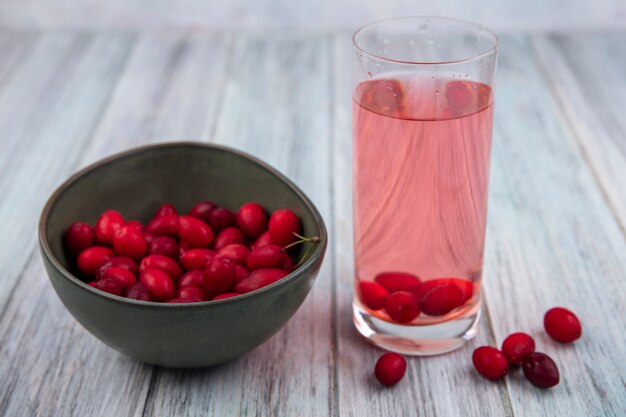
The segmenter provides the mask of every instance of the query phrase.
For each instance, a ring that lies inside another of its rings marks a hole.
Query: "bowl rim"
[[[96,161],[79,170],[58,186],[45,203],[39,219],[38,228],[38,238],[41,251],[48,260],[61,274],[67,281],[81,289],[113,302],[147,308],[190,309],[203,308],[221,305],[227,303],[232,304],[261,296],[265,293],[289,284],[303,273],[313,268],[319,258],[323,256],[327,247],[328,236],[324,220],[318,210],[309,198],[289,178],[267,163],[243,151],[226,146],[209,143],[188,141],[164,142],[139,146],[131,148]],[[59,261],[53,253],[48,243],[47,226],[51,212],[61,195],[77,181],[85,175],[111,163],[151,150],[176,147],[207,148],[236,155],[249,161],[263,168],[282,181],[301,199],[313,215],[315,221],[319,227],[318,233],[320,240],[313,251],[302,265],[278,281],[253,291],[231,298],[190,303],[168,303],[136,300],[112,294],[93,288],[66,269]]]

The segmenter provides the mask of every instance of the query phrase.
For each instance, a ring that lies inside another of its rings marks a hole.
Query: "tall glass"
[[[412,17],[380,21],[363,27],[353,35],[353,128],[355,279],[354,321],[359,332],[373,343],[386,349],[412,355],[433,355],[457,349],[476,334],[481,308],[481,282],[486,223],[489,168],[494,105],[493,88],[497,43],[495,34],[480,25],[452,19],[429,17]]]

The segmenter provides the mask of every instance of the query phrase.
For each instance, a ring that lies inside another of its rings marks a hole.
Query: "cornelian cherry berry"
[[[383,272],[376,275],[374,281],[384,287],[389,292],[403,291],[416,292],[420,285],[420,280],[416,275],[404,272]]]
[[[386,386],[392,386],[399,382],[405,375],[407,366],[405,358],[399,354],[390,352],[383,355],[377,361],[375,368],[375,376],[380,383]]]
[[[178,212],[174,205],[170,203],[163,203],[157,210],[154,217],[159,217],[167,215],[178,215]]]
[[[178,233],[181,239],[189,243],[192,248],[206,248],[214,241],[214,234],[210,227],[202,221],[194,217],[182,215],[179,219]]]
[[[69,226],[64,235],[64,243],[66,248],[72,256],[77,256],[85,249],[94,245],[95,237],[94,231],[92,227],[86,223],[80,222],[76,222]]]
[[[540,388],[549,388],[558,384],[560,380],[558,368],[554,361],[546,354],[538,352],[533,352],[524,359],[522,367],[525,377],[534,385]]]
[[[146,286],[139,282],[138,282],[126,290],[125,296],[128,298],[137,300],[146,301],[153,301],[152,297]]]
[[[111,244],[113,240],[116,231],[126,223],[122,215],[117,210],[108,210],[103,212],[97,221],[94,229],[96,242],[107,244]]]
[[[278,281],[289,274],[283,269],[271,268],[266,269],[259,269],[251,272],[247,277],[236,284],[235,288],[235,292],[242,293],[247,293],[266,286]]]
[[[175,281],[182,275],[182,271],[178,263],[173,259],[163,255],[150,255],[142,259],[139,268],[140,273],[150,270],[159,270],[165,272],[171,279]]]
[[[220,294],[212,299],[213,301],[225,299],[235,297],[241,295],[240,293],[236,292],[230,292],[228,293]]]
[[[230,260],[232,262],[237,265],[246,265],[247,259],[250,253],[250,249],[246,246],[242,244],[231,244],[222,248],[217,252],[217,256],[220,256]]]
[[[507,359],[510,365],[518,365],[522,363],[523,359],[531,353],[535,351],[535,343],[533,338],[526,333],[518,332],[510,335],[505,339],[502,345],[502,352]]]
[[[249,273],[248,269],[240,265],[235,265],[236,275],[236,283],[238,283],[244,279],[248,277]]]
[[[461,290],[462,296],[462,302],[464,303],[471,299],[473,294],[473,284],[470,280],[459,278],[437,278],[426,281],[422,281],[417,291],[419,298],[422,299],[424,295],[433,289],[440,286],[455,285]]]
[[[167,236],[156,236],[149,244],[149,254],[157,254],[167,256],[176,259],[179,255],[179,246],[176,240],[171,237]],[[146,240],[148,240],[147,237],[146,235]]]
[[[99,269],[108,261],[113,258],[115,254],[112,249],[102,246],[91,246],[80,253],[77,260],[78,267],[81,272],[90,277],[95,277]]]
[[[389,293],[384,287],[379,284],[375,282],[367,281],[359,281],[359,288],[360,300],[364,305],[372,310],[379,310],[383,308],[385,304],[385,302],[389,295]]]
[[[163,236],[178,237],[179,220],[179,216],[176,214],[164,214],[155,217],[149,221],[145,228],[145,232],[153,234],[159,236]]]
[[[295,265],[292,260],[290,256],[287,255],[285,258],[285,262],[283,266],[283,269],[289,273],[291,273],[294,269],[295,271]]]
[[[188,215],[202,220],[208,223],[210,213],[213,209],[217,207],[216,204],[210,201],[203,201],[196,204],[189,210]]]
[[[253,250],[266,245],[274,244],[274,243],[268,231],[262,233],[252,245],[251,248]]]
[[[187,286],[203,288],[204,284],[204,277],[203,270],[199,269],[193,270],[187,272],[183,274],[177,282],[178,288],[189,287]]]
[[[235,264],[228,259],[216,256],[206,266],[204,270],[204,285],[203,287],[206,291],[208,297],[212,298],[220,294],[227,292],[231,292],[236,283],[236,275]]]
[[[208,263],[215,257],[215,252],[209,249],[189,249],[179,256],[179,261],[180,263],[186,271],[189,271],[198,269],[203,270]]]
[[[443,285],[437,286],[424,294],[420,301],[420,308],[423,313],[432,316],[441,316],[450,312],[463,304],[463,294],[460,288],[454,284],[445,284]]]
[[[301,222],[292,210],[285,208],[274,211],[269,219],[268,230],[272,240],[274,242],[279,246],[282,247],[289,245],[298,239],[296,235],[301,233]]]
[[[99,269],[96,275],[96,277],[98,280],[104,277],[104,273],[111,267],[118,267],[126,270],[130,272],[134,275],[137,275],[138,271],[138,266],[136,261],[130,258],[121,256],[115,256],[103,264]]]
[[[189,286],[185,287],[180,287],[177,292],[177,297],[197,301],[207,301],[208,298],[204,289],[198,287]]]
[[[508,372],[509,368],[509,364],[504,354],[497,349],[489,346],[483,346],[478,348],[473,352],[472,359],[473,364],[478,373],[484,377],[491,380],[496,380],[505,376]]]
[[[283,268],[285,264],[287,256],[284,250],[279,246],[270,244],[258,248],[251,251],[247,259],[247,266],[249,270],[254,270],[266,268]]]
[[[142,273],[140,277],[140,281],[148,290],[153,298],[157,300],[166,300],[175,297],[175,289],[172,280],[167,273],[160,270],[152,269],[153,270],[148,270]]]
[[[581,324],[577,316],[573,312],[561,307],[556,307],[549,310],[544,317],[544,326],[547,333],[554,339],[560,342],[565,343],[573,342],[582,336],[582,329]]]
[[[95,288],[108,293],[116,295],[121,296],[123,292],[123,288],[121,284],[117,280],[110,278],[105,278],[100,280],[95,284]]]
[[[419,301],[416,294],[405,291],[398,291],[391,294],[386,298],[384,306],[385,311],[393,321],[400,323],[407,323],[418,317],[420,313]]]
[[[245,238],[243,232],[239,228],[235,227],[228,227],[219,232],[219,233],[215,239],[213,247],[217,252],[224,247],[233,244],[245,244]]]
[[[134,274],[125,269],[118,267],[111,267],[106,270],[102,279],[113,279],[118,282],[121,286],[124,291],[129,288],[136,283],[137,283],[137,279]]]
[[[148,251],[148,244],[141,230],[133,226],[124,225],[116,230],[113,240],[113,247],[116,253],[121,256],[126,256],[137,260],[144,256]]]
[[[226,228],[237,225],[236,214],[229,210],[225,208],[219,207],[215,207],[209,214],[209,219],[208,223],[214,232],[217,233]]]
[[[251,239],[256,239],[267,229],[268,221],[267,213],[265,211],[262,206],[257,203],[247,203],[241,206],[237,214],[237,221],[239,228],[243,231],[245,235]]]

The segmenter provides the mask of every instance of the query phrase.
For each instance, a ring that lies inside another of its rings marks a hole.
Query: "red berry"
[[[188,249],[179,257],[179,261],[185,270],[189,271],[198,269],[203,270],[208,263],[212,260],[215,255],[214,251],[207,249]]]
[[[379,284],[375,282],[367,281],[359,281],[359,287],[360,299],[363,304],[372,310],[379,310],[383,308],[386,300],[389,295],[389,293],[384,287]]]
[[[216,257],[204,268],[204,288],[209,298],[212,298],[222,293],[231,292],[234,286],[235,286],[236,276],[235,264],[227,259],[220,257]]]
[[[126,270],[130,272],[134,275],[137,275],[138,271],[138,266],[136,261],[130,258],[121,256],[117,256],[110,259],[101,266],[97,272],[96,277],[98,280],[104,277],[104,273],[111,267],[118,267]]]
[[[249,272],[245,267],[239,265],[235,265],[236,275],[236,283],[238,283],[249,276]]]
[[[267,230],[268,220],[267,214],[261,205],[257,203],[247,203],[241,206],[237,214],[237,221],[239,228],[243,231],[245,235],[251,239],[257,239],[263,232]]]
[[[113,241],[113,247],[116,253],[121,256],[126,256],[135,259],[139,259],[145,255],[148,251],[148,244],[142,232],[137,228],[132,226],[124,225],[116,231]]]
[[[178,215],[178,211],[176,210],[175,206],[169,203],[163,203],[157,210],[154,217],[159,217],[167,215]]]
[[[489,346],[483,346],[476,349],[473,353],[472,358],[473,364],[478,373],[490,380],[496,380],[505,376],[508,372],[509,368],[509,364],[504,354],[497,349]]]
[[[179,216],[175,214],[165,214],[160,216],[156,216],[147,223],[145,230],[147,232],[159,236],[163,236],[178,237]]]
[[[229,227],[224,229],[219,233],[215,239],[214,244],[214,249],[219,250],[226,246],[233,244],[245,244],[245,238],[243,232],[239,228],[235,227]]]
[[[441,316],[447,314],[456,308],[464,304],[463,299],[463,294],[460,288],[454,284],[447,284],[438,286],[425,293],[420,300],[420,308],[423,313],[432,316]]]
[[[274,243],[268,231],[262,233],[252,245],[251,247],[253,250],[266,245],[273,244],[275,244]]]
[[[88,285],[94,287],[96,287],[97,281],[92,281],[88,282]]]
[[[125,290],[129,288],[137,282],[135,275],[127,270],[119,267],[110,267],[105,271],[103,279],[111,278],[115,280],[121,285],[123,290]]]
[[[510,335],[505,339],[502,345],[502,351],[510,365],[517,365],[521,364],[523,359],[535,350],[535,343],[533,338],[526,333],[518,332]]]
[[[384,309],[392,320],[399,323],[407,323],[418,317],[420,313],[419,301],[416,294],[405,291],[399,291],[391,294],[385,301]]]
[[[187,286],[203,288],[204,284],[204,277],[203,270],[192,270],[187,272],[181,276],[177,283],[178,288],[189,287]]]
[[[139,231],[143,233],[144,229],[144,227],[142,223],[138,220],[130,220],[125,223],[125,226],[134,228]]]
[[[76,222],[69,226],[65,233],[64,240],[65,246],[71,255],[77,256],[85,249],[94,245],[95,237],[94,231],[92,227],[86,223],[80,222]]]
[[[216,206],[216,204],[210,201],[202,201],[193,206],[189,211],[188,215],[202,220],[208,223],[210,213]]]
[[[176,259],[179,255],[179,246],[176,240],[168,236],[158,236],[153,239],[149,244],[149,254],[157,254],[167,256]]]
[[[213,301],[225,299],[235,297],[241,295],[240,293],[236,292],[230,292],[228,293],[220,294],[212,299]]]
[[[407,365],[404,357],[396,353],[386,353],[379,358],[375,367],[375,376],[380,383],[386,386],[392,386],[399,382],[405,375]]]
[[[301,225],[300,221],[293,211],[283,208],[272,213],[269,221],[268,230],[272,240],[279,246],[284,247],[298,239],[294,233],[301,234]]]
[[[125,294],[126,297],[132,299],[144,301],[153,301],[152,297],[146,286],[139,282],[128,288]]]
[[[86,275],[90,277],[95,277],[99,269],[108,261],[113,258],[115,254],[112,249],[102,246],[92,246],[82,251],[78,257],[77,262],[79,270]]]
[[[116,231],[126,223],[122,215],[118,212],[114,210],[107,210],[101,215],[97,221],[94,229],[95,233],[95,238],[98,243],[111,244],[113,240]]]
[[[95,284],[95,288],[105,292],[119,296],[121,296],[123,292],[122,286],[117,280],[110,278],[105,278],[100,280]]]
[[[204,289],[198,287],[188,286],[186,287],[182,287],[178,289],[177,293],[177,297],[180,298],[187,299],[200,302],[203,301],[208,301],[208,298]]]
[[[235,291],[241,293],[247,293],[269,285],[280,280],[289,274],[281,269],[271,268],[269,269],[260,269],[251,272],[248,277],[237,283],[235,287]]]
[[[182,275],[182,271],[178,263],[173,259],[163,255],[149,255],[142,260],[139,267],[139,271],[142,273],[149,270],[159,270],[165,272],[171,279],[175,281]]]
[[[550,357],[543,353],[535,352],[529,355],[524,359],[522,367],[525,377],[534,385],[541,388],[549,388],[558,384],[560,380],[558,368],[555,363]]]
[[[247,260],[247,266],[249,270],[253,270],[267,268],[283,268],[285,264],[287,256],[282,248],[273,244],[271,245],[266,245],[251,251]]]
[[[190,216],[182,215],[179,219],[179,223],[178,232],[181,240],[188,242],[193,248],[206,248],[213,242],[214,236],[213,232],[207,224],[196,218]]]
[[[285,258],[285,264],[283,265],[283,269],[289,273],[291,273],[295,268],[295,266],[291,258],[287,255]]]
[[[544,317],[544,326],[548,334],[554,339],[560,342],[565,343],[573,342],[582,336],[582,329],[581,324],[577,316],[573,312],[561,307],[555,307],[547,312]]]
[[[383,286],[389,292],[403,291],[416,292],[420,285],[420,280],[416,275],[404,272],[383,272],[376,275],[374,281]]]
[[[427,293],[433,289],[439,286],[444,286],[452,284],[456,285],[461,291],[462,295],[462,299],[463,303],[464,303],[471,299],[473,294],[473,283],[467,279],[457,278],[437,278],[426,281],[422,281],[417,291],[418,295],[420,299]]]
[[[222,230],[228,227],[235,226],[237,222],[236,219],[236,214],[229,210],[225,208],[219,207],[215,207],[209,214],[209,219],[208,223],[214,232],[217,233]]]
[[[175,290],[173,282],[169,275],[163,271],[154,269],[155,270],[148,270],[142,273],[140,277],[140,281],[148,290],[152,296],[157,300],[166,300],[175,297]]]
[[[218,251],[217,255],[228,259],[237,265],[246,265],[247,260],[250,253],[250,249],[246,246],[241,244],[231,244],[222,248]]]

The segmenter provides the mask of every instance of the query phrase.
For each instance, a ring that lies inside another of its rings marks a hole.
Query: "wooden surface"
[[[351,321],[352,279],[350,61],[349,36],[324,34],[222,34],[179,31],[157,32],[34,31],[4,30],[0,32],[0,232],[0,416],[461,416],[626,416],[626,121],[626,31],[564,35],[503,36],[500,49],[485,268],[485,309],[478,336],[462,349],[441,357],[410,359],[406,378],[393,389],[382,389],[372,378],[373,365],[381,352],[359,339]],[[43,204],[52,190],[78,168],[112,153],[143,143],[174,140],[210,141],[233,146],[255,154],[288,175],[314,200],[327,222],[331,238],[326,261],[310,296],[284,329],[267,342],[241,358],[211,369],[187,371],[168,370],[138,363],[106,347],[80,327],[64,309],[47,280],[36,245],[36,223]],[[561,384],[547,392],[527,384],[519,370],[497,384],[478,377],[471,367],[471,349],[484,344],[498,344],[513,331],[528,331],[536,337],[538,348],[554,357],[561,369]],[[542,331],[542,314],[555,304],[571,307],[583,319],[584,338],[569,347],[555,343]]]

